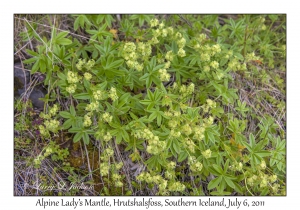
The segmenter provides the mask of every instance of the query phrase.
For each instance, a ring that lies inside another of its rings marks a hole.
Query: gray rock
[[[28,84],[30,80],[30,73],[27,71],[22,69],[22,67],[21,63],[15,63],[14,68],[14,77],[15,81],[17,78],[18,80],[24,87],[25,83],[25,77],[26,79],[26,83]]]
[[[16,97],[18,97],[22,95],[25,91],[25,87],[28,88],[28,86],[27,86],[30,82],[30,72],[25,70],[23,71],[21,63],[15,63],[14,68],[14,93]],[[43,110],[44,106],[44,102],[38,99],[43,98],[44,98],[46,93],[47,93],[45,89],[41,87],[37,86],[35,86],[32,91],[29,97],[30,101],[31,100],[33,107],[39,109],[39,110]],[[26,87],[25,84],[25,80],[26,82]],[[26,77],[26,81],[25,79]]]

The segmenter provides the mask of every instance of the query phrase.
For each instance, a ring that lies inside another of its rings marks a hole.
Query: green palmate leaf
[[[63,128],[66,129],[70,128],[71,127],[73,123],[73,119],[69,119],[65,121],[63,125]]]
[[[39,58],[34,57],[33,58],[29,58],[29,59],[23,61],[24,64],[28,64],[36,62],[38,59]]]
[[[83,136],[84,133],[82,132],[78,133],[76,133],[73,139],[74,144],[75,143],[79,141]]]
[[[227,195],[231,195],[232,193],[233,192],[221,191],[214,191],[209,194],[211,195],[222,196]]]
[[[76,112],[73,105],[70,106],[70,111],[71,115],[75,117],[76,116]]]
[[[177,161],[180,162],[184,161],[188,156],[188,153],[184,150],[183,150],[179,153]]]
[[[213,164],[213,168],[214,168],[216,172],[217,170],[217,174],[216,175],[220,174],[220,175],[224,174],[223,169],[219,166],[215,164]]]
[[[63,111],[62,111],[59,113],[61,117],[62,116],[64,118],[71,118],[72,116],[69,112]]]
[[[67,76],[61,72],[58,72],[57,75],[61,80],[67,80]]]
[[[86,145],[90,144],[89,143],[89,139],[90,141],[89,136],[85,131],[83,134],[83,140]]]
[[[227,185],[234,189],[235,189],[235,187],[234,182],[230,179],[226,177],[224,177],[225,182],[226,180]]]
[[[181,150],[180,144],[178,140],[177,139],[173,139],[172,143],[173,149],[177,152],[175,153],[180,154]]]
[[[162,165],[160,164],[163,164],[163,160],[162,162],[161,157],[160,155],[155,155],[151,157],[146,161],[147,165],[148,168],[153,170],[160,171],[161,171],[161,167]]]
[[[62,45],[68,45],[72,44],[72,41],[70,39],[64,38],[60,38],[62,39],[56,40],[56,42],[57,44]]]
[[[78,94],[75,94],[73,97],[76,99],[81,99],[86,100],[87,99],[91,99],[91,96],[87,93],[82,93]]]
[[[72,128],[68,130],[70,133],[75,133],[82,132],[82,128],[74,127],[76,128]]]
[[[218,177],[210,181],[208,185],[208,189],[210,190],[215,188],[219,185],[222,180],[222,176]]]

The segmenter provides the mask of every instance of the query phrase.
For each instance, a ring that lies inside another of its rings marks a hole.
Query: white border
[[[0,80],[1,102],[0,112],[1,120],[1,150],[0,154],[1,166],[1,179],[0,186],[1,200],[0,205],[4,209],[30,209],[34,208],[38,197],[13,197],[13,87],[13,75],[12,71],[13,61],[13,14],[16,13],[88,13],[229,13],[287,13],[287,84],[287,117],[288,121],[287,126],[287,156],[288,160],[287,167],[288,171],[287,188],[287,197],[240,197],[237,199],[264,200],[267,204],[264,208],[269,209],[278,208],[295,207],[299,206],[298,192],[299,188],[299,182],[296,178],[299,172],[299,141],[296,137],[299,130],[298,118],[299,114],[299,90],[296,84],[299,83],[299,52],[299,13],[296,4],[286,1],[263,1],[259,0],[245,1],[238,0],[232,1],[217,0],[209,1],[190,1],[186,0],[182,1],[169,0],[163,1],[159,0],[145,1],[138,0],[132,1],[123,0],[101,1],[44,1],[36,1],[3,1],[1,4],[1,33],[0,31],[1,49],[0,51],[2,64],[0,69],[1,75]],[[165,197],[154,197],[154,199],[163,201]],[[54,208],[57,209],[72,209],[66,207]],[[191,200],[194,199],[198,200],[198,197],[190,197]],[[71,200],[71,197],[63,197],[67,200]],[[127,201],[128,197],[119,197]],[[61,199],[58,197],[51,197],[51,199]],[[208,197],[199,197],[203,199],[208,199]],[[122,207],[122,209],[129,209],[129,207]],[[97,197],[91,197],[97,201]],[[109,197],[110,200],[117,197]],[[262,209],[260,206],[254,209]],[[183,207],[172,207],[178,209]],[[86,197],[76,197],[83,199]]]

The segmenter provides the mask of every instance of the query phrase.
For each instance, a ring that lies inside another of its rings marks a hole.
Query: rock
[[[15,97],[20,97],[25,91],[25,86],[27,89],[30,83],[30,72],[25,70],[23,72],[22,66],[20,62],[16,62],[14,66],[14,91]],[[43,110],[44,106],[44,102],[38,99],[40,98],[44,98],[47,92],[42,86],[35,86],[32,91],[29,97],[30,101],[31,100],[33,107],[39,109],[39,110]],[[25,83],[26,81],[26,85]]]
[[[38,99],[46,97],[45,96],[45,92],[44,94],[43,90],[36,88],[34,88],[29,97],[30,101],[31,100],[33,107],[38,108],[36,109],[43,110],[44,108],[44,101]]]
[[[25,83],[25,77],[26,79],[26,83],[28,84],[30,80],[30,75],[29,71],[23,70],[22,67],[21,63],[15,63],[14,68],[14,77],[15,81],[17,79],[24,87]]]

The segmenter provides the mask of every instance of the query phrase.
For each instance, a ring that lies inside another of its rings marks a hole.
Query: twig
[[[89,173],[90,179],[94,180],[93,179],[92,172],[90,165],[89,157],[87,148],[85,143],[84,142],[84,147],[86,152],[87,160]]]
[[[133,192],[133,187],[132,189],[131,181],[128,175],[128,167],[124,160],[123,159],[120,153],[118,146],[116,142],[116,139],[114,138],[115,147],[118,155],[119,159],[123,162],[126,169],[126,173],[125,173],[127,181],[129,185],[130,190]]]

